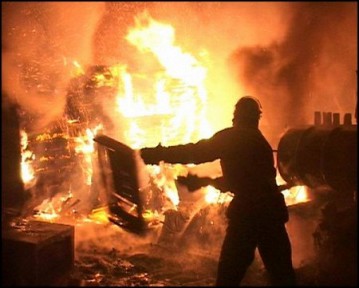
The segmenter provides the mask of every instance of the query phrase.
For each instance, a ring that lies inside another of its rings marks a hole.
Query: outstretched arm
[[[143,148],[140,150],[141,156],[146,164],[157,164],[161,161],[164,161],[168,163],[189,164],[192,163],[197,164],[214,161],[220,157],[220,152],[222,143],[221,138],[217,132],[212,138],[208,139],[201,140],[196,143],[192,143],[167,147],[164,147],[160,145],[150,148]]]

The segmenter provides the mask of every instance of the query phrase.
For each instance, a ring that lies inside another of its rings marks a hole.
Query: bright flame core
[[[119,111],[129,122],[128,129],[125,134],[126,142],[135,149],[147,146],[154,146],[160,143],[165,146],[191,142],[210,137],[213,133],[205,116],[207,95],[204,83],[207,72],[206,68],[194,57],[188,53],[183,52],[181,48],[175,45],[175,32],[172,26],[160,23],[151,18],[146,12],[135,18],[135,27],[130,29],[126,39],[137,48],[140,53],[147,53],[149,57],[154,57],[162,67],[156,71],[152,71],[152,75],[144,74],[129,74],[125,66],[109,69],[117,73],[120,79],[117,102]],[[163,171],[159,174],[155,174],[153,169],[149,171],[174,205],[178,205],[180,201],[174,179],[165,178]],[[140,82],[144,79],[152,79],[152,94],[148,96],[148,91],[137,91],[141,87],[134,86],[134,82]],[[175,178],[178,174],[174,171],[171,177]],[[148,119],[147,124],[143,119]]]
[[[142,13],[136,20],[136,27],[130,29],[126,39],[142,53],[148,53],[148,57],[154,57],[162,67],[157,71],[153,71],[149,74],[129,74],[124,66],[111,70],[118,72],[120,79],[117,103],[120,113],[130,121],[129,129],[125,137],[131,147],[136,148],[155,145],[160,142],[164,145],[170,145],[191,142],[211,136],[213,132],[209,126],[205,113],[207,95],[204,83],[207,71],[195,57],[182,51],[180,47],[174,45],[174,30],[172,26],[160,23],[152,19],[147,13]],[[159,117],[158,121],[152,120],[153,126],[157,126],[156,131],[150,131],[138,123],[146,116]],[[140,85],[135,87],[132,83],[137,82],[145,84],[143,79],[150,79],[152,83],[152,91],[139,91]],[[144,139],[139,141],[134,139]]]
[[[283,191],[282,192],[285,197],[285,199],[287,206],[288,206],[299,203],[311,201],[309,200],[307,188],[306,186],[296,186],[291,188]]]
[[[223,193],[212,186],[208,186],[204,188],[206,193],[205,198],[206,202],[210,204],[222,204],[230,202],[233,198],[233,194],[232,196],[231,193]]]
[[[84,136],[79,136],[74,139],[75,143],[76,143],[75,152],[83,156],[82,163],[82,168],[86,177],[86,183],[89,187],[92,183],[92,179],[93,169],[92,162],[93,154],[95,150],[94,146],[94,142],[93,140],[95,136],[99,131],[103,129],[102,123],[98,125],[92,130],[88,128],[86,130],[86,135]]]
[[[34,159],[35,159],[35,155],[29,150],[28,149],[28,137],[27,133],[23,130],[20,131],[21,157],[21,177],[24,183],[25,187],[25,188],[29,188],[26,186],[31,186],[32,181],[35,179],[35,173],[33,168],[31,164]]]

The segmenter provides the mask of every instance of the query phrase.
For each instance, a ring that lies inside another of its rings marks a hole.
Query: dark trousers
[[[275,221],[272,219],[267,219],[259,221],[258,219],[250,219],[243,217],[242,219],[229,221],[227,230],[222,247],[218,267],[216,286],[238,286],[242,280],[248,268],[254,260],[255,254],[255,250],[258,246],[259,253],[269,275],[272,284],[278,286],[295,285],[295,276],[291,258],[291,246],[285,225],[282,221]]]

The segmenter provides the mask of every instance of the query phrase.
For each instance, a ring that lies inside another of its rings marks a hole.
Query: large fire
[[[182,51],[181,47],[175,45],[175,30],[171,25],[160,23],[150,17],[146,12],[136,17],[135,26],[131,28],[126,36],[127,41],[148,58],[154,59],[156,64],[153,68],[142,72],[132,71],[130,67],[121,63],[108,67],[109,75],[101,72],[94,74],[95,88],[110,87],[114,89],[116,95],[112,106],[126,121],[126,128],[124,132],[124,142],[132,148],[136,149],[147,146],[153,146],[160,143],[164,146],[192,142],[212,136],[213,132],[206,118],[207,94],[205,84],[207,69],[196,57],[187,52]],[[94,136],[101,131],[105,131],[103,123],[98,123],[94,126],[89,125],[79,133],[74,133],[65,138],[69,140],[78,159],[83,175],[79,180],[84,182],[83,186],[91,187],[93,176],[94,160],[96,156],[93,140]],[[147,171],[151,181],[165,194],[167,199],[171,204],[167,208],[175,209],[180,202],[179,194],[175,183],[176,177],[188,173],[188,166],[167,164],[158,166],[147,165]],[[38,218],[50,221],[56,220],[61,216],[75,215],[77,205],[79,201],[75,198],[75,192],[70,187],[69,191],[63,191],[62,195],[55,195],[43,201],[36,209]],[[22,178],[25,184],[32,183],[36,176],[36,172],[32,169],[31,164],[36,155],[27,149],[27,134],[22,131]],[[227,203],[231,201],[232,197],[231,193],[221,193],[210,185],[202,189],[206,203]],[[290,190],[283,191],[288,205],[308,200],[304,187],[295,187]],[[84,218],[77,215],[77,220],[107,222],[105,202],[102,208],[96,208]],[[85,74],[84,70],[78,61],[73,61],[73,76],[81,76]],[[160,213],[164,213],[163,209],[153,211],[146,209],[143,215],[145,219],[153,219]],[[80,119],[67,119],[67,124],[70,128],[76,125]]]

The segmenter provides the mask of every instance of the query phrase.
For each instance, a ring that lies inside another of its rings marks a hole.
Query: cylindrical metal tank
[[[289,129],[281,138],[278,145],[277,162],[278,170],[282,178],[288,183],[295,185],[305,185],[312,188],[316,188],[320,186],[328,186],[337,191],[352,191],[357,190],[357,125],[346,125],[333,127],[319,126],[309,126]]]

